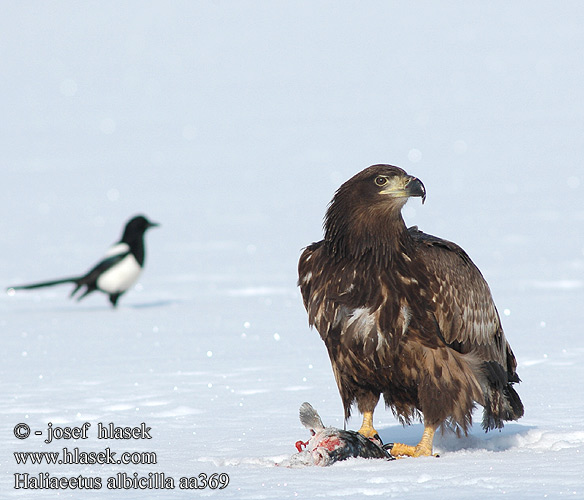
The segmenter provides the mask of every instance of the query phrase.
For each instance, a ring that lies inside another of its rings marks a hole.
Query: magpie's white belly
[[[128,254],[125,258],[101,275],[97,280],[97,285],[99,289],[107,293],[112,294],[124,292],[136,282],[141,273],[142,269],[132,254]]]

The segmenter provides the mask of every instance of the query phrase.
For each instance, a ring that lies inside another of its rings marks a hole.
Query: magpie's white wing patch
[[[130,252],[130,246],[126,243],[122,242],[114,244],[110,247],[106,253],[105,252],[104,258],[120,255],[126,253]]]

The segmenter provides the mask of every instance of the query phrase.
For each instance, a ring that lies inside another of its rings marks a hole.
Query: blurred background
[[[293,285],[300,248],[322,237],[321,225],[326,206],[340,183],[371,163],[395,163],[423,180],[429,194],[425,205],[410,201],[404,212],[407,223],[462,244],[488,276],[518,281],[582,278],[584,263],[582,184],[583,180],[584,68],[581,60],[583,8],[581,2],[492,2],[488,4],[461,2],[268,2],[246,1],[5,2],[0,22],[0,113],[0,194],[5,212],[1,219],[0,277],[4,284],[83,271],[119,236],[124,221],[138,211],[163,224],[159,232],[148,234],[147,280],[172,281],[190,274],[280,275]],[[172,294],[171,283],[156,287]]]

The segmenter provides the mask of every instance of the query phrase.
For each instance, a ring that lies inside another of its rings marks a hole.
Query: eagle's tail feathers
[[[502,390],[495,390],[491,391],[490,396],[486,402],[483,415],[482,427],[486,431],[503,428],[505,421],[515,421],[522,417],[524,412],[524,408],[519,396],[511,384],[507,384]]]

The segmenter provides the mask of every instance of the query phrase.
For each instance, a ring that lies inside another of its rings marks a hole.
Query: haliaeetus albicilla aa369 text
[[[514,355],[506,339],[487,283],[466,253],[456,244],[424,233],[415,227],[407,228],[400,212],[409,197],[425,197],[426,191],[421,181],[395,166],[374,165],[355,175],[339,188],[329,206],[324,222],[325,238],[305,248],[299,262],[299,284],[311,327],[315,326],[326,345],[347,419],[355,402],[364,419],[359,433],[369,437],[378,436],[373,424],[373,412],[382,393],[386,404],[404,424],[423,417],[424,433],[417,447],[394,443],[392,455],[418,456],[431,455],[434,432],[443,424],[458,433],[467,433],[472,423],[472,412],[477,403],[484,408],[482,425],[485,430],[503,427],[503,421],[518,420],[523,414],[523,404],[511,384],[519,382]]]

